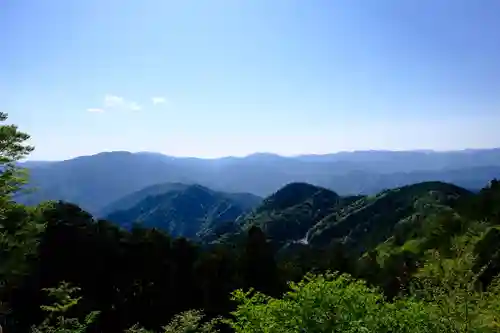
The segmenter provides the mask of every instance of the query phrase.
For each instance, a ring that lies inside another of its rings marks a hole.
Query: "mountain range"
[[[169,183],[196,184],[221,192],[232,193],[248,193],[263,197],[270,195],[289,183],[302,182],[332,190],[340,195],[371,195],[384,190],[427,181],[438,181],[450,183],[472,190],[480,189],[494,178],[500,178],[500,149],[486,149],[444,152],[424,151],[364,151],[319,155],[305,155],[290,157],[260,153],[242,157],[228,157],[213,159],[205,159],[186,157],[174,157],[155,153],[105,152],[90,156],[83,156],[63,161],[30,161],[20,164],[30,170],[30,182],[27,186],[37,188],[31,193],[19,195],[15,199],[23,204],[33,205],[48,200],[61,200],[77,204],[93,214],[100,216],[110,212],[110,205],[150,186]]]
[[[240,235],[244,235],[251,227],[256,226],[263,230],[269,239],[279,246],[284,246],[291,243],[308,244],[317,247],[329,246],[332,242],[341,243],[351,252],[364,253],[395,237],[402,243],[413,235],[411,232],[419,229],[422,221],[429,220],[438,215],[453,212],[459,203],[471,197],[473,192],[451,184],[439,182],[424,182],[384,191],[372,196],[340,196],[336,193],[327,189],[304,183],[294,183],[287,185],[262,201],[255,209],[239,217],[231,227],[224,224],[216,226],[205,242],[224,242],[235,239]]]
[[[112,222],[126,229],[131,229],[136,224],[143,227],[160,229],[175,237],[183,237],[206,244],[234,243],[246,235],[251,228],[258,227],[265,233],[269,240],[279,248],[285,248],[291,244],[301,244],[321,248],[336,243],[341,244],[351,253],[365,253],[389,241],[395,241],[400,245],[411,239],[420,228],[423,221],[431,220],[433,216],[454,212],[460,202],[472,197],[474,193],[455,185],[436,181],[419,183],[382,191],[374,195],[341,196],[332,190],[306,183],[296,182],[286,185],[264,199],[249,193],[229,193],[213,190],[200,185],[176,183],[165,183],[150,186],[123,197],[105,207],[98,218]]]

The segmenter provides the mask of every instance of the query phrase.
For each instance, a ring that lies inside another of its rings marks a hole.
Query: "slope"
[[[310,244],[319,246],[327,244],[334,240],[340,241],[358,252],[364,252],[373,248],[393,235],[396,230],[400,231],[405,228],[411,232],[411,223],[418,223],[431,215],[448,210],[459,199],[470,195],[469,191],[451,184],[439,182],[424,182],[390,190],[384,191],[374,196],[362,198],[322,219],[308,232],[307,239]]]
[[[84,209],[94,214],[111,202],[147,186],[159,183],[172,182],[193,183],[189,178],[189,170],[162,157],[134,154],[127,152],[111,152],[88,156],[80,157],[65,161],[49,163],[41,166],[28,167],[30,174],[30,180],[29,187],[33,187],[37,190],[27,195],[20,196],[16,199],[23,204],[33,205],[48,200],[61,200],[77,204]]]
[[[101,209],[99,211],[97,215],[101,217],[104,217],[112,213],[117,211],[121,211],[129,209],[136,205],[143,200],[150,196],[155,196],[167,193],[173,191],[180,191],[185,189],[191,185],[180,183],[162,183],[149,186],[124,196],[112,202]]]
[[[276,242],[297,241],[303,239],[307,232],[315,223],[351,201],[353,199],[340,197],[337,193],[321,187],[315,186],[305,183],[291,183],[282,188],[272,195],[265,199],[261,205],[254,211],[243,218],[242,224],[244,228],[255,225],[261,228],[267,235],[271,239]]]
[[[130,208],[113,212],[107,215],[106,219],[128,228],[135,222],[139,222],[146,227],[155,227],[166,231],[173,236],[181,236],[189,238],[197,238],[197,234],[206,232],[221,223],[234,221],[242,214],[251,209],[252,205],[249,201],[250,196],[256,203],[258,199],[247,194],[231,194],[214,191],[199,185],[181,186],[177,184],[178,189],[173,189],[163,194],[148,196],[141,200]]]

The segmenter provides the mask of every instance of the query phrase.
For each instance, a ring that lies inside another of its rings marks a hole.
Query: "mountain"
[[[263,200],[262,204],[239,219],[237,225],[222,225],[215,229],[204,241],[213,242],[220,242],[226,239],[232,239],[252,226],[257,226],[263,230],[269,238],[279,246],[294,243],[308,244],[314,247],[324,247],[333,242],[342,243],[353,252],[360,253],[370,250],[396,235],[401,243],[420,227],[421,221],[443,212],[453,212],[457,202],[472,195],[469,191],[451,184],[439,182],[424,182],[390,190],[386,190],[372,196],[340,196],[336,193],[327,189],[304,183],[295,183],[289,184]]]
[[[146,187],[140,190],[127,195],[113,202],[101,209],[97,215],[100,217],[104,217],[114,212],[126,210],[132,208],[148,197],[162,195],[171,192],[179,192],[185,190],[194,185],[179,183],[163,183]],[[262,200],[262,198],[249,193],[218,193],[227,198],[235,201],[244,210],[250,210],[258,205]]]
[[[299,240],[304,237],[306,233],[315,223],[335,210],[346,201],[336,193],[327,189],[304,183],[291,183],[282,188],[264,200],[262,204],[253,211],[243,218],[243,226],[255,225],[260,227],[270,239],[280,242]]]
[[[449,183],[471,190],[478,190],[487,185],[491,179],[499,178],[500,174],[500,168],[496,167],[484,166],[485,167],[457,168],[447,169],[439,171],[420,171],[422,170],[388,173],[373,173],[361,171],[357,171],[349,172],[342,176],[336,176],[331,178],[324,186],[330,188],[335,188],[340,194],[364,194],[368,195],[375,194],[384,190],[424,182],[435,181]]]
[[[299,160],[311,162],[338,162],[342,161],[346,162],[355,163],[363,166],[363,170],[381,173],[395,173],[409,171],[438,171],[452,169],[474,168],[488,166],[500,166],[500,148],[492,149],[469,149],[453,151],[414,150],[410,151],[390,151],[376,150],[345,152],[341,152],[333,154],[317,155],[302,155],[297,157]]]
[[[494,178],[500,178],[500,149],[483,150],[468,150],[452,152],[437,152],[419,151],[397,152],[373,151],[287,157],[271,154],[255,154],[244,157],[227,157],[215,159],[180,158],[154,153],[108,152],[56,162],[30,161],[22,164],[31,172],[30,187],[37,187],[36,192],[15,197],[19,202],[31,205],[47,200],[62,200],[74,203],[94,214],[99,214],[117,200],[152,185],[168,183],[199,184],[218,191],[235,193],[244,192],[266,197],[289,183],[302,182],[330,189],[341,195],[374,194],[386,189],[427,181],[441,181],[476,190],[481,188]]]
[[[148,197],[161,195],[173,191],[181,191],[186,189],[191,185],[180,183],[162,183],[149,186],[124,196],[112,202],[104,207],[96,214],[100,217],[104,217],[114,212],[119,211],[127,210],[133,207]]]
[[[395,234],[396,230],[402,233],[402,229],[411,229],[430,216],[448,210],[460,199],[470,196],[471,192],[451,184],[439,182],[425,182],[384,191],[374,196],[368,196],[361,198],[323,218],[310,229],[307,235],[307,242],[312,245],[326,245],[334,239],[353,247],[360,252],[368,251]]]
[[[232,222],[259,202],[259,198],[249,194],[239,194],[216,192],[200,185],[166,184],[165,185],[149,187],[120,200],[113,206],[125,209],[112,212],[105,216],[105,219],[116,223],[127,228],[131,227],[134,222],[138,222],[145,227],[156,228],[167,231],[170,235],[196,239],[198,234],[214,228],[219,224],[226,222]],[[162,189],[167,191],[161,194],[156,194]]]
[[[189,179],[187,170],[181,166],[161,156],[153,156],[123,152],[111,152],[88,156],[84,156],[64,161],[47,163],[41,166],[27,166],[30,173],[30,187],[35,187],[36,192],[17,198],[21,203],[31,205],[48,200],[62,200],[77,204],[86,210],[94,214],[112,202],[126,195],[148,186],[160,183],[171,182],[193,183]]]

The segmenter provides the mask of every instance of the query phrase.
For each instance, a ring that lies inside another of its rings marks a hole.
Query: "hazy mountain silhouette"
[[[264,153],[253,154],[245,157],[227,157],[214,159],[180,158],[154,153],[107,152],[89,156],[84,156],[64,161],[52,162],[29,161],[23,164],[31,171],[31,186],[38,187],[38,192],[16,198],[21,202],[32,205],[45,200],[62,200],[75,203],[93,213],[97,213],[111,203],[127,195],[152,185],[164,183],[200,184],[215,190],[226,192],[246,192],[265,197],[291,182],[304,182],[330,189],[341,195],[362,194],[373,194],[387,188],[392,188],[425,181],[440,181],[452,183],[470,189],[478,189],[486,185],[489,180],[500,177],[500,149],[486,149],[445,152],[415,151],[371,151],[345,152],[323,155],[307,155],[288,157]]]

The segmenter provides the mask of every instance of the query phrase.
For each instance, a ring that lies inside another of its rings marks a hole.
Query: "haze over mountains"
[[[36,187],[36,192],[16,198],[22,203],[35,204],[47,200],[62,200],[78,204],[84,209],[98,215],[106,206],[123,197],[152,185],[170,183],[196,184],[227,193],[249,193],[263,197],[271,194],[287,184],[294,182],[304,182],[330,189],[341,195],[374,194],[382,190],[425,181],[439,181],[451,183],[472,190],[485,186],[491,179],[500,177],[500,149],[485,149],[443,152],[425,151],[369,151],[345,152],[323,155],[304,155],[293,157],[285,157],[273,154],[258,153],[244,157],[229,157],[210,159],[187,157],[174,157],[156,153],[105,152],[90,156],[83,156],[63,161],[26,161],[22,165],[29,169],[31,178],[29,186]]]

